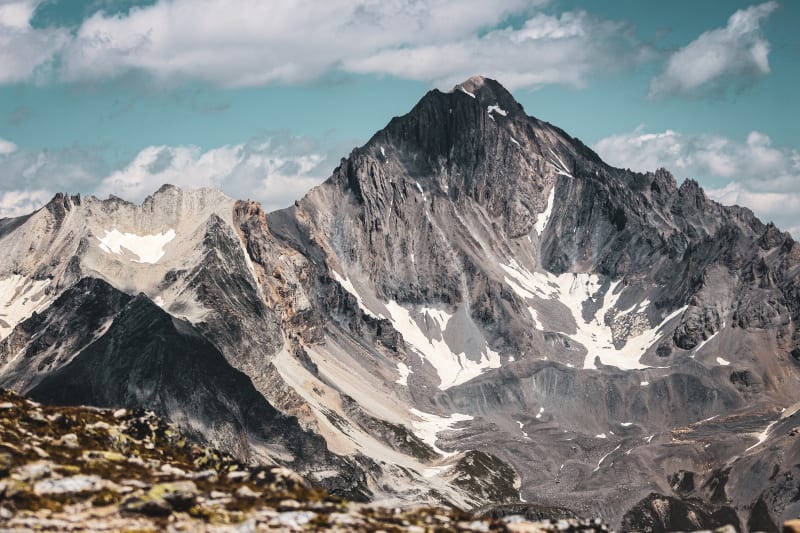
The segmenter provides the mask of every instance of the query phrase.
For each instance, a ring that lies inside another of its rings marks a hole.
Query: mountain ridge
[[[79,311],[87,283],[103,298],[119,338],[137,338],[138,322],[117,309],[126,292],[154,317],[184,325],[215,358],[208,375],[239,372],[248,383],[226,392],[231,406],[258,397],[291,423],[286,430],[325,444],[298,466],[279,453],[266,453],[332,490],[389,503],[436,501],[466,508],[520,500],[607,517],[618,527],[624,516],[652,518],[652,494],[704,500],[709,515],[736,516],[746,525],[758,497],[775,524],[798,510],[788,485],[779,490],[752,467],[753,456],[791,476],[792,440],[772,432],[795,421],[800,360],[800,245],[772,224],[763,224],[747,208],[725,207],[709,199],[695,180],[678,181],[667,170],[639,173],[606,165],[591,149],[554,126],[531,117],[497,81],[474,77],[447,93],[434,90],[341,161],[330,177],[289,208],[266,213],[257,202],[235,200],[212,190],[184,191],[166,184],[140,204],[60,194],[34,215],[0,222],[0,242],[9,253],[0,258],[0,282],[9,288],[0,307],[8,331],[0,347],[0,383],[28,393],[30,384],[54,380],[83,355],[51,358],[48,345],[33,334],[40,326],[76,349],[86,343],[99,320]],[[184,394],[162,413],[186,426],[194,404]],[[233,428],[219,442],[246,454],[258,450],[259,438],[237,439]],[[4,364],[15,352],[50,361],[38,370]],[[676,490],[668,480],[690,471],[696,488]],[[124,352],[100,332],[109,366]],[[289,442],[286,449],[295,460],[305,453],[301,444]],[[170,354],[168,341],[154,340],[153,353]],[[59,296],[73,290],[75,304],[56,306]],[[180,390],[180,379],[173,375],[163,386]],[[242,417],[244,427],[264,417]],[[719,488],[713,494],[700,487],[713,483]],[[212,381],[200,388],[213,395]],[[168,338],[188,339],[177,330]]]

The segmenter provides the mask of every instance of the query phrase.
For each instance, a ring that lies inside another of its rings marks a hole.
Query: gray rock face
[[[48,206],[24,218],[0,221],[0,279],[6,300],[0,303],[0,383],[50,400],[95,403],[150,407],[191,431],[196,420],[225,430],[212,434],[228,450],[297,467],[317,483],[353,492],[384,502],[445,501],[468,508],[522,499],[539,509],[568,508],[584,516],[603,516],[622,528],[712,527],[733,515],[745,529],[780,523],[794,511],[792,466],[785,460],[797,446],[783,426],[797,422],[800,380],[800,246],[771,224],[763,224],[747,209],[715,204],[692,179],[679,184],[666,169],[643,174],[607,166],[593,151],[558,128],[529,116],[499,83],[478,76],[445,93],[431,90],[406,116],[397,117],[338,165],[330,178],[288,209],[266,214],[256,203],[235,201],[213,191],[183,191],[166,185],[138,207],[121,200],[57,196]],[[113,394],[88,391],[91,381],[112,384]],[[162,334],[149,337],[138,325],[151,320]]]

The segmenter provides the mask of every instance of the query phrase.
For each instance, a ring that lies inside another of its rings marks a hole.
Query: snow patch
[[[551,149],[549,149],[551,153],[556,159],[559,162],[557,163],[551,161],[547,161],[555,170],[557,174],[563,175],[570,178],[573,178],[573,175],[568,171],[566,166],[558,155]]]
[[[397,369],[400,377],[394,382],[406,386],[408,385],[407,382],[408,377],[412,372],[410,368],[403,362],[399,362],[397,365]]]
[[[604,321],[605,314],[615,306],[621,292],[614,294],[622,281],[610,282],[606,291],[600,296],[605,281],[596,274],[580,273],[567,273],[558,275],[548,272],[531,272],[512,260],[507,264],[499,264],[508,275],[503,279],[522,299],[542,298],[559,301],[569,309],[576,325],[577,333],[566,336],[586,347],[587,353],[583,367],[587,369],[595,369],[594,357],[599,357],[602,364],[618,367],[623,370],[650,368],[639,362],[645,351],[661,337],[663,328],[668,322],[682,313],[687,307],[679,308],[664,318],[660,324],[631,338],[619,349],[615,347],[612,330]],[[600,308],[589,321],[584,320],[582,313],[583,303],[588,300],[595,300],[602,298]],[[534,316],[534,320],[538,322],[538,316]]]
[[[518,146],[522,147],[521,146],[521,145],[514,137],[510,137],[511,141]]]
[[[161,296],[159,295],[153,299],[153,303],[163,308],[165,304],[165,302]]]
[[[524,425],[523,422],[519,421],[516,421],[516,422],[519,426],[519,428],[524,438],[531,440],[528,434],[528,433],[523,430]]]
[[[454,413],[448,417],[444,417],[433,414],[423,412],[413,408],[409,412],[419,420],[412,420],[411,424],[415,434],[424,442],[442,456],[449,457],[457,454],[459,452],[446,452],[440,449],[436,446],[437,434],[442,431],[448,430],[454,425],[459,422],[473,420],[472,416],[458,413]]]
[[[386,318],[381,315],[373,313],[365,304],[361,296],[352,284],[348,278],[343,277],[334,270],[331,270],[334,279],[349,293],[354,296],[360,309],[367,315],[377,319]]]
[[[476,96],[472,93],[468,91],[463,87],[460,85],[456,87],[458,88],[457,89],[464,93],[473,98],[476,98]]]
[[[555,185],[553,185],[549,194],[546,206],[544,212],[538,214],[534,226],[534,228],[538,235],[542,234],[548,223],[551,216],[554,204],[555,190]]]
[[[765,442],[769,434],[769,432],[775,424],[780,421],[780,417],[779,419],[772,422],[760,433],[757,436],[757,442],[753,445],[748,448],[744,451],[747,452]]]
[[[717,357],[716,360],[719,365],[726,366],[730,365],[730,362],[721,357]]]
[[[643,386],[648,386],[649,384],[649,382],[647,381],[641,381],[640,384],[640,386],[645,387]]]
[[[620,424],[620,425],[624,427],[629,427],[634,423],[630,422],[624,422]]]
[[[605,439],[608,437],[604,434],[606,433],[603,433],[595,435],[595,438],[601,439]]]
[[[27,318],[35,311],[41,311],[49,305],[53,299],[44,293],[44,289],[50,284],[50,280],[35,280],[15,274],[0,281],[0,338],[5,338],[17,324]]]
[[[416,352],[434,367],[441,380],[439,388],[443,390],[470,380],[491,368],[499,368],[501,364],[499,354],[484,345],[480,361],[474,361],[468,358],[465,353],[455,354],[443,339],[447,326],[453,315],[444,310],[424,307],[419,310],[420,319],[415,321],[409,310],[394,301],[391,301],[385,305],[391,316],[394,328],[401,333],[407,346]]]
[[[101,250],[107,253],[121,255],[123,248],[138,256],[139,260],[131,259],[135,262],[154,264],[158,262],[165,253],[164,248],[167,244],[175,238],[176,234],[175,230],[171,228],[165,232],[152,235],[139,235],[131,233],[123,233],[116,229],[110,231],[105,230],[105,237],[98,237]]]
[[[384,147],[382,145],[380,148],[381,153],[384,158],[386,157],[386,152]]]
[[[600,471],[599,470],[604,460],[608,457],[615,452],[620,449],[621,445],[620,443],[618,446],[608,453],[601,458],[600,459],[597,466],[594,470],[594,472]]]
[[[693,351],[693,353],[697,353],[698,352],[708,343],[718,335],[719,331],[717,331],[710,336],[706,339],[701,342]]]
[[[487,107],[487,111],[491,117],[492,112],[497,113],[503,116],[507,116],[508,112],[500,107],[499,105],[491,105]]]

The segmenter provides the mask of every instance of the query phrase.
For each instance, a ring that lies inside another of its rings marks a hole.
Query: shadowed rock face
[[[690,513],[701,528],[733,513],[744,529],[779,522],[794,512],[793,457],[800,370],[800,246],[771,224],[763,224],[747,209],[715,204],[692,179],[680,183],[665,169],[643,174],[607,166],[593,151],[557,127],[529,116],[499,83],[476,76],[446,93],[433,90],[340,163],[330,178],[288,209],[266,214],[256,203],[235,201],[211,190],[183,191],[167,185],[139,206],[119,200],[57,196],[47,207],[27,217],[0,222],[0,282],[9,288],[0,357],[0,383],[47,397],[108,405],[136,400],[208,439],[193,423],[222,429],[221,447],[297,467],[323,485],[343,476],[349,490],[384,501],[443,501],[467,508],[521,498],[542,509],[568,508],[584,516],[604,516],[616,526],[670,528]],[[110,392],[90,390],[89,383],[114,383]]]
[[[346,462],[328,452],[322,439],[301,429],[295,419],[281,414],[255,389],[247,376],[231,367],[219,351],[190,324],[171,316],[142,295],[131,298],[98,280],[85,279],[77,285],[109,293],[108,300],[127,300],[104,333],[84,348],[67,364],[48,374],[28,392],[30,397],[43,402],[60,405],[90,405],[104,407],[146,408],[181,425],[192,438],[231,451],[245,461],[271,462],[276,458],[300,471],[309,471],[309,458],[313,458],[311,469],[338,468],[348,472],[352,470]],[[354,479],[343,478],[332,488],[355,499],[364,499],[357,473]],[[72,307],[66,293],[52,307]]]
[[[734,526],[737,531],[741,531],[741,525],[734,510],[728,507],[717,509],[706,509],[702,504],[686,502],[675,498],[656,494],[651,494],[626,513],[622,521],[621,529],[627,531],[645,531],[653,533],[664,533],[670,531],[694,531],[714,529],[724,526]],[[761,531],[761,529],[751,529],[751,531]]]

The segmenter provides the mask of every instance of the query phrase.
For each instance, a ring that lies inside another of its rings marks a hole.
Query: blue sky
[[[396,116],[405,113],[431,87],[446,89],[476,73],[494,77],[510,89],[529,113],[558,125],[596,149],[609,163],[645,171],[666,165],[680,178],[696,177],[716,199],[751,206],[758,215],[800,235],[800,110],[795,93],[800,83],[800,2],[677,2],[549,0],[298,0],[293,3],[271,0],[0,0],[0,216],[18,215],[39,206],[57,191],[116,195],[138,201],[167,181],[183,186],[218,186],[233,196],[259,199],[270,209],[287,205],[330,174],[337,161]]]

